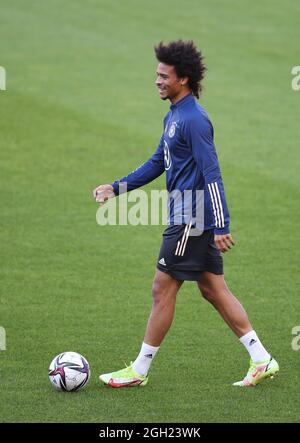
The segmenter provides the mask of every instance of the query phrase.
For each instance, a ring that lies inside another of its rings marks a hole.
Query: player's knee
[[[152,286],[152,293],[153,303],[156,305],[160,305],[161,307],[165,305],[169,305],[174,297],[176,298],[175,296],[168,286],[162,282],[158,279],[155,279]]]
[[[158,280],[154,280],[152,286],[152,295],[153,301],[154,303],[158,303],[162,301],[164,297],[164,288],[160,281]]]
[[[212,290],[208,286],[198,282],[198,286],[203,297],[208,301],[212,301],[214,297]]]

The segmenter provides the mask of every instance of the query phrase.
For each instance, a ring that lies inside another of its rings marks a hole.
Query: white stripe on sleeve
[[[216,227],[219,227],[220,222],[219,221],[219,217],[218,208],[216,204],[216,202],[214,198],[214,190],[212,184],[208,184],[208,186],[212,203],[215,219],[215,223]]]
[[[225,226],[224,217],[223,209],[220,195],[217,182],[216,182],[212,184],[215,185],[215,189],[217,196],[217,198],[220,210],[221,220],[221,224],[220,226],[221,228]]]

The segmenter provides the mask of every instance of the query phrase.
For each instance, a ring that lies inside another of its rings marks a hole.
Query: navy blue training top
[[[227,206],[223,183],[216,151],[213,139],[213,127],[205,110],[190,93],[175,104],[170,106],[170,110],[164,119],[164,131],[157,149],[150,158],[138,168],[126,176],[112,183],[116,195],[123,191],[121,183],[127,182],[127,191],[138,188],[150,182],[166,171],[166,186],[170,197],[175,193],[175,197],[168,200],[168,224],[173,224],[188,223],[194,217],[193,224],[195,220],[197,202],[202,201],[196,195],[198,191],[202,191],[203,217],[203,230],[214,229],[215,234],[225,234],[229,233],[230,218]],[[185,194],[189,196],[188,200],[192,207],[191,211],[187,210],[186,204],[178,196]],[[178,214],[181,219],[178,223]]]

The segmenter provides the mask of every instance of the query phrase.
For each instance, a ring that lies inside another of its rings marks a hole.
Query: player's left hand
[[[215,243],[217,247],[220,251],[224,253],[230,250],[233,245],[234,247],[235,243],[231,235],[232,234],[226,234],[224,235],[215,235],[214,238]]]

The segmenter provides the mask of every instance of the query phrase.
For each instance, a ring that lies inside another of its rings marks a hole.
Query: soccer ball
[[[88,383],[90,376],[90,369],[88,361],[84,357],[78,353],[74,352],[65,352],[58,355],[54,358],[50,364],[48,373],[50,382],[57,390],[68,391],[77,391],[82,388]]]

